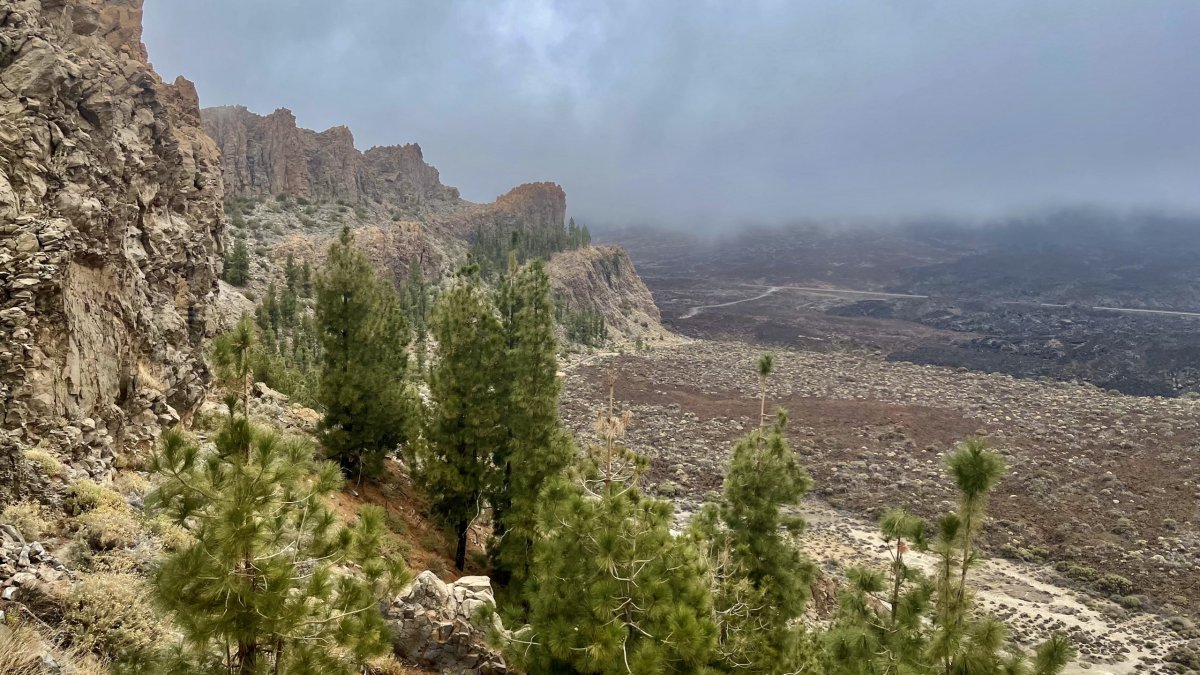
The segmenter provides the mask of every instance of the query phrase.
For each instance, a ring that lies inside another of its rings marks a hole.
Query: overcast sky
[[[553,180],[565,186],[571,213],[595,224],[655,223],[707,227],[833,216],[901,217],[929,213],[991,215],[1049,205],[1084,204],[1200,210],[1200,3],[1196,0],[851,0],[427,0],[146,0],[145,37],[154,66],[167,79],[181,73],[197,83],[203,105],[242,104],[262,114],[288,106],[306,128],[349,125],[360,147],[418,141],[447,184],[458,186],[466,198],[486,202],[522,181]]]

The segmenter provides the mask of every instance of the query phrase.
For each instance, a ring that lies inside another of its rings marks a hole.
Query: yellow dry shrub
[[[390,655],[375,658],[368,661],[366,671],[370,675],[407,675],[411,672],[396,660],[396,658]]]
[[[88,479],[80,479],[72,482],[68,487],[66,496],[64,500],[64,508],[72,515],[78,515],[94,510],[103,506],[116,509],[127,506],[124,498],[116,491],[108,487],[100,485]]]
[[[36,447],[25,450],[23,454],[26,460],[38,467],[46,476],[52,478],[59,477],[63,474],[64,468],[60,460],[44,449],[39,447]]]
[[[48,672],[41,660],[43,654],[50,654],[63,668],[63,672],[72,675],[110,675],[109,669],[94,655],[72,650],[63,651],[47,649],[47,644],[39,633],[29,624],[16,624],[7,626],[0,624],[0,672],[4,675],[44,675]]]
[[[41,504],[29,501],[22,501],[7,506],[0,514],[0,522],[9,524],[15,527],[27,541],[34,541],[53,533],[57,528],[55,523]]]
[[[128,574],[99,573],[85,577],[71,588],[63,604],[63,626],[69,635],[74,646],[113,661],[149,652],[163,637],[162,621],[155,613],[150,602],[150,589],[142,578]]]
[[[151,483],[147,477],[139,473],[130,471],[122,473],[114,479],[113,484],[114,489],[121,494],[126,496],[137,495],[146,495],[151,489]]]
[[[137,542],[143,532],[138,517],[128,506],[116,507],[105,505],[78,516],[74,521],[76,529],[85,542],[94,550],[98,551],[133,547]]]
[[[182,550],[190,546],[196,539],[182,527],[165,517],[159,516],[148,522],[149,530],[159,537],[165,550],[171,552]]]
[[[41,675],[43,671],[40,657],[44,652],[41,639],[37,632],[28,626],[20,625],[10,628],[0,624],[0,672],[9,675]]]

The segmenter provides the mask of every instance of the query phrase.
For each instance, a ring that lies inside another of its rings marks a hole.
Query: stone
[[[481,576],[466,576],[451,584],[446,584],[429,570],[418,575],[389,605],[386,615],[393,628],[393,645],[396,656],[404,661],[443,672],[498,674],[507,672],[503,658],[487,644],[488,633],[492,627],[478,621],[480,609],[495,605],[489,578]],[[502,630],[497,618],[493,615],[497,629]]]

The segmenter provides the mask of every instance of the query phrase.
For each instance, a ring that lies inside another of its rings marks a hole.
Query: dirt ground
[[[1172,650],[1199,637],[1187,622],[1167,623],[1167,616],[1200,614],[1200,425],[1200,405],[1184,400],[1115,396],[1091,386],[1037,381],[886,361],[878,355],[834,351],[776,351],[777,371],[770,382],[770,406],[789,410],[791,439],[816,484],[806,508],[825,515],[804,543],[815,556],[840,569],[872,546],[872,521],[888,506],[906,506],[928,519],[954,508],[941,468],[945,456],[966,435],[986,435],[1006,460],[1010,472],[994,495],[985,541],[993,560],[980,580],[989,608],[1010,620],[1026,640],[1054,629],[1068,630],[1081,646],[1081,662],[1096,666],[1091,672],[1168,672],[1161,663]],[[759,349],[743,343],[694,340],[650,352],[598,357],[577,365],[568,364],[563,417],[586,439],[610,374],[615,369],[618,404],[634,414],[629,445],[650,458],[649,482],[658,494],[674,498],[683,517],[719,490],[730,445],[757,423],[757,380],[753,368]]]

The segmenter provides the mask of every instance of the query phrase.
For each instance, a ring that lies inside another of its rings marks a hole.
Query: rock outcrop
[[[386,615],[393,626],[393,644],[395,653],[401,660],[445,673],[465,674],[500,675],[507,672],[503,658],[486,644],[488,632],[498,620],[492,613],[490,622],[485,620],[484,607],[495,607],[489,577],[477,576],[464,577],[448,585],[429,571],[424,571],[386,608]]]
[[[555,295],[571,311],[590,311],[599,313],[603,317],[611,337],[627,340],[657,340],[669,334],[660,326],[661,314],[650,293],[623,249],[609,246],[589,246],[557,253],[547,267]]]
[[[184,79],[165,84],[149,66],[141,39],[141,0],[14,0],[0,7],[0,424],[35,436],[82,421],[120,435],[129,432],[152,434],[160,417],[191,409],[202,399],[206,377],[200,342],[210,328],[223,226],[221,177],[217,147],[200,127],[196,89]]]
[[[472,243],[484,232],[496,241],[559,242],[566,240],[566,192],[553,181],[522,184],[485,205],[462,200],[457,189],[443,185],[437,169],[425,162],[419,145],[375,147],[360,154],[349,129],[338,126],[320,133],[297,127],[294,115],[284,108],[262,117],[239,105],[202,109],[203,125],[220,146],[227,195],[252,200],[246,217],[257,225],[254,237],[280,261],[288,254],[315,264],[345,223],[355,228],[358,240],[375,264],[400,283],[416,263],[431,277],[452,273],[462,264]],[[550,268],[556,291],[574,312],[585,311],[603,316],[610,336],[623,340],[656,340],[669,335],[661,327],[659,310],[624,251],[610,247],[585,247],[553,254]],[[254,264],[256,276],[263,287],[283,273],[279,264],[262,259]]]
[[[298,127],[293,112],[283,108],[263,117],[242,106],[224,106],[203,109],[202,116],[204,128],[218,144],[222,155],[225,184],[230,195],[242,197],[272,197],[282,194],[319,200],[343,200],[353,203],[386,202],[417,207],[432,202],[455,202],[459,197],[457,189],[442,185],[437,169],[425,162],[420,147],[415,144],[371,148],[362,154],[355,148],[352,132],[342,125],[319,133]]]

